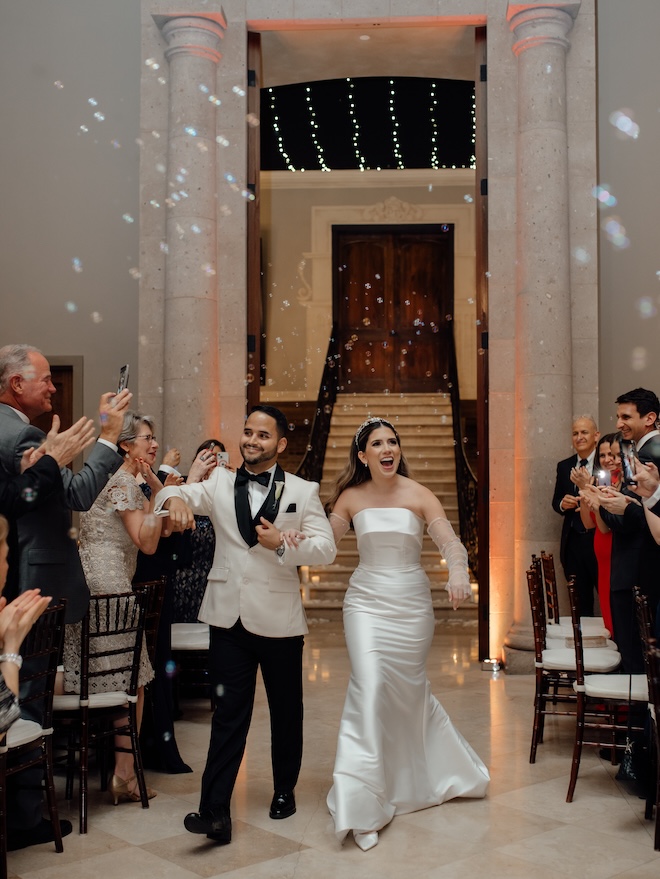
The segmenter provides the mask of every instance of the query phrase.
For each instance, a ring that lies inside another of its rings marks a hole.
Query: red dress
[[[598,569],[598,592],[601,611],[605,627],[612,633],[612,620],[610,606],[610,584],[612,537],[612,532],[603,533],[596,525],[594,537],[594,551],[596,556]],[[595,523],[595,514],[591,513],[591,517]]]

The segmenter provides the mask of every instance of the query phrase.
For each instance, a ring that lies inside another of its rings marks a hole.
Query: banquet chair
[[[658,719],[660,715],[660,651],[654,643],[649,644],[647,657],[649,681],[651,682],[650,691],[650,711],[654,746],[655,782],[654,798],[655,814],[654,850],[660,851],[660,738],[658,734]],[[651,818],[653,814],[648,814],[648,809],[644,817]]]
[[[7,879],[6,779],[29,767],[41,765],[44,771],[44,785],[50,820],[53,827],[56,852],[63,852],[63,846],[53,778],[52,720],[54,687],[58,664],[63,644],[65,604],[61,603],[50,607],[37,619],[24,641],[21,649],[23,664],[20,675],[21,694],[20,701],[22,711],[27,717],[40,718],[31,720],[21,717],[11,725],[0,748],[0,878]]]
[[[70,758],[79,753],[79,826],[81,835],[87,833],[89,756],[91,748],[99,745],[118,734],[130,737],[135,770],[142,807],[149,808],[138,734],[137,709],[140,658],[144,640],[146,611],[150,600],[149,587],[139,591],[91,596],[89,610],[81,625],[81,645],[80,694],[67,694],[55,697],[54,706],[59,725],[69,727],[68,748]],[[98,657],[109,660],[114,674],[124,674],[130,683],[125,691],[106,691],[89,693],[90,683],[100,680],[109,673],[99,669],[95,661]],[[71,797],[72,785],[67,781],[67,796]],[[70,773],[73,768],[72,758],[69,762]]]
[[[575,652],[573,647],[548,647],[546,639],[546,623],[543,593],[537,570],[532,566],[527,572],[527,579],[534,635],[535,667],[535,686],[533,728],[529,763],[535,763],[538,744],[542,743],[546,716],[570,716],[576,713],[577,697],[573,685],[577,675]],[[617,668],[620,662],[620,655],[617,651],[595,647],[584,649],[584,660],[589,671],[607,673]]]
[[[646,596],[636,584],[633,588],[637,619],[649,691],[649,709],[651,724],[649,746],[649,753],[653,776],[655,784],[649,788],[646,801],[645,818],[650,821],[653,816],[653,809],[656,808],[656,850],[660,842],[660,819],[658,815],[658,805],[660,801],[660,762],[657,758],[658,743],[655,707],[660,699],[660,683],[651,666],[650,650],[657,647],[656,640],[653,636],[653,628],[651,614]]]
[[[576,676],[573,686],[577,696],[575,737],[570,778],[566,801],[572,803],[578,775],[583,745],[590,745],[609,748],[613,752],[627,747],[623,739],[634,734],[643,734],[645,730],[643,722],[632,719],[631,703],[646,705],[649,697],[647,675],[614,674],[600,673],[588,674],[588,649],[583,648],[577,591],[574,580],[570,579],[568,587],[574,636]],[[599,651],[604,655],[615,651]]]
[[[572,622],[571,617],[564,617],[560,616],[557,582],[553,554],[541,550],[541,563],[547,610],[547,615],[550,630],[556,626],[566,630],[570,634],[572,630]],[[608,645],[604,642],[612,637],[605,625],[602,617],[582,617],[582,624],[583,638],[588,639],[590,643],[584,646],[609,646],[613,649],[617,649],[613,641]],[[602,639],[602,643],[598,643],[596,639]]]
[[[155,666],[156,643],[167,582],[167,578],[163,577],[153,580],[136,583],[132,586],[134,591],[145,591],[147,595],[147,604],[145,610],[145,621],[144,628],[146,647],[152,666]]]

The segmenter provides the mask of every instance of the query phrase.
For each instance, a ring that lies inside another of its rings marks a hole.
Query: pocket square
[[[297,503],[290,503],[285,512],[288,513],[294,513],[297,511],[296,504]]]

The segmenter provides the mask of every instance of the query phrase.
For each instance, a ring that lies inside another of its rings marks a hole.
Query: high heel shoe
[[[114,806],[121,802],[139,802],[141,799],[138,786],[136,776],[132,776],[126,780],[122,779],[115,775],[113,775],[108,788],[110,794],[113,800]],[[156,796],[156,791],[147,786],[147,796],[149,800]]]
[[[353,833],[356,844],[363,851],[367,851],[377,845],[378,841],[378,831],[364,832],[354,830]]]

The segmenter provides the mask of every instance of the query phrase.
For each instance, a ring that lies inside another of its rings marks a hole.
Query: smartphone
[[[217,460],[218,465],[224,467],[228,465],[229,461],[229,453],[220,451],[216,454]]]
[[[606,470],[598,470],[595,475],[596,477],[596,486],[611,486],[611,472]]]
[[[127,387],[128,383],[129,370],[129,366],[130,365],[126,364],[121,367],[119,374],[118,387],[117,392],[118,394]]]
[[[623,475],[623,480],[625,484],[633,486],[637,484],[635,478],[635,471],[637,463],[636,450],[634,441],[621,439],[620,444],[620,450]]]

